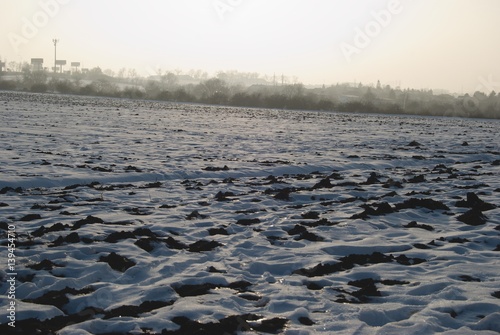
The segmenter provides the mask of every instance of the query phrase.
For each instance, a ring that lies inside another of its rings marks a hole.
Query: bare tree
[[[118,76],[117,74],[118,78],[124,79],[123,78],[125,77],[126,69],[127,68],[120,68],[119,72],[118,70]]]
[[[105,69],[103,73],[108,76],[113,77],[114,77],[115,73],[113,70],[109,69]]]
[[[170,72],[163,76],[162,77],[162,82],[164,79],[165,84],[170,88],[175,87],[178,81],[178,80],[177,76],[174,73]]]

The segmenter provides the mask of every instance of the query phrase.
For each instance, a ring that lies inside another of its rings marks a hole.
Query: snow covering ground
[[[245,333],[324,334],[495,334],[500,332],[500,129],[500,121],[451,118],[349,114],[251,109],[101,98],[0,92],[0,233],[1,259],[0,333],[45,334],[241,334]],[[8,327],[7,238],[8,225],[16,227],[16,328]]]

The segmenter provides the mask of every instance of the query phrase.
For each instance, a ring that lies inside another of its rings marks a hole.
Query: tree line
[[[350,84],[346,83],[313,88],[307,88],[299,82],[288,83],[282,79],[279,83],[274,79],[268,77],[262,78],[256,73],[222,72],[211,78],[205,73],[186,74],[169,72],[162,73],[146,78],[140,78],[136,75],[127,78],[113,76],[111,72],[105,73],[98,67],[84,73],[62,74],[55,74],[44,71],[32,71],[28,65],[15,76],[0,76],[0,89],[36,92],[45,92],[127,98],[201,103],[247,107],[276,108],[280,109],[336,111],[344,112],[400,114],[488,118],[500,118],[500,93],[492,92],[488,94],[479,91],[471,95],[454,96],[449,94],[436,94],[431,90],[421,90],[394,88],[389,85],[384,86],[379,82],[375,85]]]

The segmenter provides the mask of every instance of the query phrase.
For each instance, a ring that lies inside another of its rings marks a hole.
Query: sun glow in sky
[[[263,75],[283,74],[306,84],[333,84],[345,82],[375,83],[378,79],[386,85],[416,88],[441,88],[460,93],[478,89],[488,92],[494,89],[500,91],[500,56],[498,16],[500,12],[500,1],[496,0],[355,0],[93,0],[0,0],[0,59],[6,63],[24,61],[30,62],[30,58],[44,58],[44,66],[50,68],[54,61],[53,37],[59,39],[57,58],[80,63],[86,68],[99,67],[116,71],[124,67],[133,68],[141,75],[155,74],[158,69],[165,71],[200,69],[212,75],[219,71],[234,70],[259,73]]]

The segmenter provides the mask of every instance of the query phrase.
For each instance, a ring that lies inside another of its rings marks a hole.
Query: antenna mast
[[[56,73],[57,69],[57,44],[59,41],[58,39],[54,39],[52,40],[54,44],[55,53],[54,62],[54,73]]]

